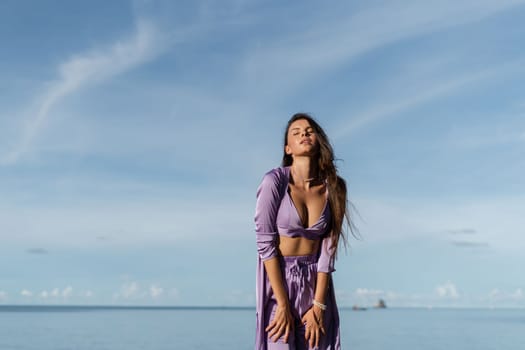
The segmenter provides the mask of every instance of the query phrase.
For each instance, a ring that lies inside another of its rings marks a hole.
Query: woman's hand
[[[288,338],[294,326],[294,322],[289,305],[279,305],[278,303],[273,319],[265,330],[274,343],[284,334],[284,338],[283,339],[285,343],[288,343]]]
[[[325,331],[323,321],[323,310],[313,305],[304,315],[302,319],[303,324],[305,324],[305,338],[309,343],[310,348],[318,348],[321,335],[321,333],[325,335]]]

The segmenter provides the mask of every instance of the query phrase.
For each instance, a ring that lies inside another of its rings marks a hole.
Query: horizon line
[[[214,305],[150,305],[105,305],[101,304],[95,305],[67,304],[0,304],[0,312],[5,311],[22,311],[25,309],[42,310],[42,311],[54,309],[55,310],[60,309],[72,311],[89,310],[255,310],[255,306],[236,306]],[[389,306],[383,309],[372,306],[368,307],[364,307],[364,310],[353,310],[353,306],[339,306],[338,310],[362,311],[373,310],[402,309],[425,309],[429,310],[436,309],[479,309],[483,310],[504,309],[525,309],[525,306],[432,306],[434,305],[420,306]]]

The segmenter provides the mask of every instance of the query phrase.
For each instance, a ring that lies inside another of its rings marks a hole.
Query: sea
[[[196,349],[209,350],[254,349],[255,312],[254,308],[190,307],[145,307],[15,306],[2,305],[0,309],[0,350],[155,350]],[[340,308],[342,349],[369,350],[398,350],[525,350],[525,309],[393,308],[358,311]]]

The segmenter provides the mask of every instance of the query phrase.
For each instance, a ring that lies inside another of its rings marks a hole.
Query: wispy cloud
[[[488,115],[488,119],[502,121],[499,123],[480,123],[477,125],[470,125],[463,127],[452,127],[444,139],[444,146],[454,150],[469,151],[475,150],[509,146],[520,146],[525,140],[525,124],[523,121],[525,114],[521,105],[518,111],[504,112],[498,111],[497,115],[493,116]]]
[[[468,248],[484,248],[489,247],[489,243],[482,241],[475,241],[464,239],[454,239],[450,241],[452,245],[457,247]],[[476,229],[470,228],[466,228],[462,229],[451,229],[444,231],[447,233],[456,237],[469,236],[475,235],[478,233]]]
[[[451,229],[444,231],[446,232],[453,235],[459,235],[468,234],[466,235],[476,234],[477,232],[477,230],[472,228],[465,228],[461,229]]]
[[[489,244],[486,242],[480,242],[461,240],[454,240],[450,242],[455,246],[460,247],[472,248],[483,247],[489,247]]]
[[[525,301],[525,293],[523,288],[519,287],[512,290],[504,290],[496,287],[487,293],[479,293],[473,294],[461,293],[455,283],[448,281],[444,282],[446,283],[438,284],[432,292],[422,293],[402,293],[397,291],[368,288],[358,288],[349,292],[336,289],[336,296],[340,305],[345,307],[356,305],[364,307],[371,307],[375,305],[379,299],[385,300],[387,306],[400,307],[490,307],[499,306],[503,307],[522,306]]]
[[[251,84],[256,80],[259,91],[267,101],[269,93],[275,100],[291,94],[318,78],[342,68],[347,68],[358,62],[361,57],[375,50],[410,39],[424,36],[439,31],[479,21],[525,3],[524,1],[511,0],[499,2],[457,2],[447,1],[431,4],[414,1],[405,2],[389,1],[357,11],[350,9],[334,9],[338,13],[329,13],[334,19],[329,25],[324,21],[304,21],[309,24],[302,28],[300,24],[290,29],[286,35],[281,38],[267,42],[263,39],[247,56],[240,66],[241,84]],[[487,82],[496,76],[523,69],[523,62],[519,61],[477,70],[467,69],[463,74],[438,74],[428,81],[420,76],[415,80],[419,82],[410,91],[406,91],[406,85],[398,82],[397,90],[407,92],[388,98],[384,96],[377,96],[373,108],[359,112],[353,108],[342,107],[337,115],[340,122],[336,123],[332,136],[334,140],[346,136],[367,125],[395,115],[465,88],[470,85]],[[422,60],[426,65],[429,60],[433,64],[442,57],[408,57],[411,69]],[[347,116],[350,109],[355,117],[349,120]]]
[[[485,244],[496,250],[511,251],[518,251],[524,247],[524,243],[517,227],[522,227],[525,223],[524,219],[520,210],[525,202],[523,195],[509,196],[491,196],[471,198],[459,198],[452,195],[448,198],[383,198],[354,198],[354,204],[358,207],[364,222],[357,222],[361,232],[367,242],[380,241],[400,240],[410,237],[419,237],[423,234],[436,238],[457,241],[459,246],[480,243],[479,247]],[[460,229],[449,229],[452,227],[460,227]],[[470,237],[477,237],[473,241]],[[442,235],[447,232],[447,236]]]
[[[89,85],[99,83],[130,70],[155,58],[166,49],[167,41],[153,22],[145,20],[137,20],[135,33],[129,37],[118,41],[104,48],[96,48],[86,52],[73,55],[70,59],[58,66],[59,79],[49,84],[49,88],[38,98],[39,104],[34,116],[27,120],[17,143],[6,153],[1,156],[0,163],[4,165],[17,162],[23,154],[29,151],[34,139],[43,128],[51,116],[52,109],[70,95]]]
[[[358,116],[342,123],[336,129],[333,136],[334,140],[349,135],[365,126],[379,121],[386,118],[393,117],[413,108],[436,99],[441,98],[473,84],[480,84],[484,82],[491,82],[493,78],[498,78],[513,73],[522,73],[525,69],[525,60],[519,60],[499,66],[491,68],[486,68],[476,71],[464,73],[463,75],[451,75],[447,77],[437,77],[429,82],[425,81],[419,82],[418,85],[410,90],[408,95],[399,95],[396,99],[384,100],[379,106],[375,106],[368,110],[358,114]]]
[[[8,298],[8,293],[2,290],[0,290],[0,302],[6,301]]]
[[[30,254],[48,254],[48,251],[46,249],[40,248],[31,248],[26,250],[26,252]]]
[[[487,299],[493,302],[512,301],[524,301],[525,299],[525,294],[522,288],[518,288],[513,291],[505,291],[498,288],[493,288],[488,295]]]
[[[113,294],[113,301],[116,302],[133,302],[132,301],[145,303],[152,302],[169,302],[177,299],[179,295],[177,288],[165,288],[156,283],[151,283],[148,287],[148,283],[131,280],[126,276],[127,281],[121,285],[120,289]]]
[[[223,237],[231,237],[244,234],[247,230],[251,230],[251,221],[246,219],[253,217],[253,208],[245,203],[253,203],[253,193],[241,193],[233,189],[230,193],[235,200],[227,201],[219,194],[211,196],[209,192],[205,193],[207,200],[194,190],[192,195],[181,190],[174,192],[171,198],[165,198],[167,193],[140,195],[140,201],[129,201],[129,197],[122,202],[120,198],[109,198],[102,203],[78,198],[74,206],[60,204],[56,205],[48,204],[44,207],[24,207],[22,212],[19,207],[2,207],[0,229],[0,236],[5,244],[9,242],[18,242],[22,244],[29,240],[35,245],[45,245],[51,247],[74,247],[81,243],[86,246],[115,245],[158,244],[186,240],[201,240],[205,237],[216,237],[219,231]],[[207,220],[202,220],[202,211],[207,212]],[[101,240],[97,233],[102,233],[106,239]],[[200,235],[191,235],[187,232],[200,232]],[[31,215],[32,221],[27,223],[27,215]],[[16,234],[2,234],[2,232],[16,232]],[[229,215],[234,212],[238,215]]]
[[[330,13],[330,17],[337,18],[329,24],[323,19],[319,21],[305,21],[307,26],[294,25],[290,34],[277,41],[273,40],[265,45],[256,48],[247,58],[242,66],[242,73],[248,75],[250,81],[257,77],[258,86],[272,85],[271,91],[277,95],[303,85],[311,79],[350,64],[368,52],[406,39],[421,36],[448,28],[477,21],[524,3],[523,1],[510,0],[498,2],[487,1],[477,2],[464,2],[442,1],[431,4],[415,1],[406,2],[392,1],[384,2],[377,6],[358,11],[346,9],[333,8],[338,13]],[[400,110],[430,98],[451,88],[447,85],[438,87],[430,93],[420,96],[418,100],[407,101],[394,107]],[[381,113],[376,112],[374,116],[370,115],[368,119],[378,118]],[[455,84],[460,85],[466,82],[457,80]],[[354,121],[355,126],[365,121]],[[280,81],[279,85],[275,85],[274,81]]]

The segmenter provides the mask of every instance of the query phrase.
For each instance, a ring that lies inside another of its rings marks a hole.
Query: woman
[[[341,237],[346,243],[342,228],[345,216],[349,225],[346,203],[346,186],[344,180],[337,175],[332,148],[325,133],[315,120],[307,114],[297,113],[289,120],[284,137],[284,152],[282,166],[266,173],[258,189],[255,219],[258,251],[258,263],[256,297],[257,320],[256,341],[256,350],[295,349],[317,348],[324,350],[340,349],[339,319],[331,276],[333,271],[338,243]]]

